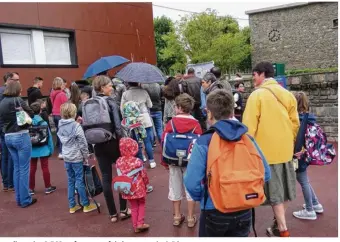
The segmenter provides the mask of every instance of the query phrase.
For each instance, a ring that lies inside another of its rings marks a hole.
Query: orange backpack
[[[216,209],[223,213],[230,213],[253,208],[259,206],[265,201],[264,186],[264,175],[265,169],[261,157],[253,143],[248,135],[243,135],[239,141],[234,142],[221,139],[217,133],[214,133],[208,150],[207,173],[207,188],[213,203]]]

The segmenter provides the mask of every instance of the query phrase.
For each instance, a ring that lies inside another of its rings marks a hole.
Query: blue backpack
[[[133,195],[134,193],[135,187],[135,183],[139,174],[138,173],[144,169],[143,165],[142,167],[135,169],[131,171],[127,174],[126,175],[121,173],[120,169],[117,168],[117,176],[113,178],[112,182],[114,190],[117,191],[122,194],[127,195]]]
[[[189,151],[192,144],[199,138],[199,134],[194,134],[195,128],[191,131],[186,133],[178,133],[176,129],[172,120],[170,120],[173,132],[171,133],[167,133],[164,139],[163,144],[163,150],[162,157],[164,162],[169,165],[177,166],[182,167],[186,167],[188,163],[190,157],[188,157],[190,152]]]

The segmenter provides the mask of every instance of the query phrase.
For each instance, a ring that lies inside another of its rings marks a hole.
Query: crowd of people
[[[255,88],[244,105],[242,96],[245,86],[240,76],[233,89],[228,81],[221,79],[221,69],[214,67],[201,78],[195,76],[195,69],[189,69],[186,75],[179,74],[173,77],[168,77],[163,85],[156,83],[151,84],[124,82],[116,78],[111,80],[105,72],[93,78],[92,85],[80,86],[73,82],[69,89],[65,80],[59,76],[54,79],[49,97],[45,98],[41,91],[44,80],[40,77],[35,78],[32,87],[27,90],[28,101],[23,100],[19,74],[15,72],[5,73],[4,84],[0,89],[1,172],[4,192],[14,192],[17,205],[23,208],[36,204],[35,177],[38,160],[40,160],[46,195],[55,192],[57,188],[51,184],[51,176],[48,166],[49,158],[53,155],[55,146],[52,137],[50,120],[54,123],[57,135],[56,144],[59,159],[64,159],[67,176],[69,211],[72,215],[79,210],[90,212],[97,209],[97,205],[89,201],[84,182],[83,166],[88,160],[89,154],[95,154],[101,174],[102,185],[110,221],[114,223],[131,217],[134,230],[137,234],[150,228],[144,220],[146,195],[154,190],[147,177],[147,163],[152,170],[159,164],[169,171],[169,191],[168,198],[173,204],[173,226],[180,226],[186,219],[188,227],[193,228],[199,222],[199,237],[245,237],[249,235],[252,222],[252,208],[261,205],[268,205],[272,207],[274,215],[273,225],[267,229],[267,236],[290,237],[285,217],[285,203],[296,198],[296,178],[301,185],[305,201],[302,210],[294,212],[295,218],[316,220],[316,213],[322,213],[323,209],[308,180],[306,163],[300,155],[304,142],[304,135],[298,135],[301,121],[308,117],[308,122],[315,123],[315,117],[308,114],[309,110],[307,96],[302,92],[292,93],[280,86],[274,78],[274,70],[270,62],[260,62],[252,71]],[[178,158],[173,161],[166,153],[168,139],[176,139],[178,133],[192,141],[182,155],[179,149],[174,151]],[[112,182],[115,168],[118,176],[132,177],[130,190],[119,191],[119,212],[115,205]],[[162,159],[157,161],[153,153],[158,141],[162,151]],[[188,215],[181,214],[181,202],[185,198],[188,202]],[[100,127],[88,125],[99,118],[107,121]],[[227,196],[229,190],[236,194],[246,188],[256,192]],[[199,219],[195,216],[195,202],[200,202],[201,213]],[[299,158],[299,169],[294,168],[294,154]],[[44,139],[34,139],[34,132],[44,135]],[[236,162],[232,157],[240,157],[237,162],[227,166],[223,161]],[[300,150],[294,151],[296,139],[301,145]],[[75,192],[80,196],[80,204],[76,203]],[[225,203],[235,204],[234,208],[226,207]],[[212,185],[220,182],[219,189]],[[106,106],[108,115],[102,113]],[[239,177],[243,182],[234,180]],[[107,139],[103,142],[95,139]]]

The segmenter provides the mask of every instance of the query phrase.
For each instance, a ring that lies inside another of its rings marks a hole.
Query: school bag
[[[333,144],[328,144],[326,135],[322,129],[318,124],[314,123],[315,124],[307,124],[307,128],[305,134],[305,147],[306,149],[303,155],[303,157],[309,165],[317,165],[321,166],[324,165],[328,165],[332,163],[336,155],[336,152]]]
[[[112,182],[114,190],[117,191],[122,194],[127,195],[133,195],[135,191],[136,187],[135,183],[136,183],[140,170],[141,172],[144,168],[145,167],[141,167],[133,170],[126,174],[122,174],[122,172],[117,168],[117,176],[112,179]]]
[[[221,139],[217,133],[214,133],[211,140],[208,151],[207,167],[205,187],[204,198],[204,208],[207,202],[208,192],[214,205],[217,210],[223,213],[230,213],[250,209],[252,209],[252,223],[255,237],[257,237],[255,226],[255,212],[254,208],[259,206],[265,201],[264,184],[264,175],[265,171],[261,156],[264,157],[261,151],[252,137],[248,135],[243,135],[239,141],[228,141]]]
[[[164,138],[163,145],[162,159],[166,164],[176,166],[182,167],[186,167],[188,163],[190,157],[188,157],[192,148],[192,144],[198,139],[200,135],[194,133],[196,128],[186,133],[179,133],[176,128],[172,119],[170,122],[172,127],[173,133],[167,133]]]
[[[30,127],[29,128],[29,133],[31,141],[33,147],[37,147],[46,145],[48,144],[49,134],[49,129],[48,125],[40,125],[46,121],[42,120],[41,121],[37,123],[38,124]]]
[[[107,102],[107,97],[96,96],[92,98],[87,100],[86,100],[82,107],[83,127],[86,139],[89,144],[95,144],[104,143],[112,139],[114,131],[110,116],[109,110],[109,106]]]

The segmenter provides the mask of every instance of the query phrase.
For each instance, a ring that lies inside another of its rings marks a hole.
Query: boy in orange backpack
[[[270,179],[270,171],[268,166],[262,153],[253,139],[247,135],[247,127],[233,118],[234,104],[233,96],[224,90],[216,90],[209,94],[207,98],[207,120],[211,126],[209,130],[200,137],[196,142],[193,148],[184,181],[185,186],[193,200],[201,202],[201,211],[199,231],[199,237],[246,237],[249,235],[252,219],[252,208],[259,206],[265,201],[264,188],[264,182]]]

